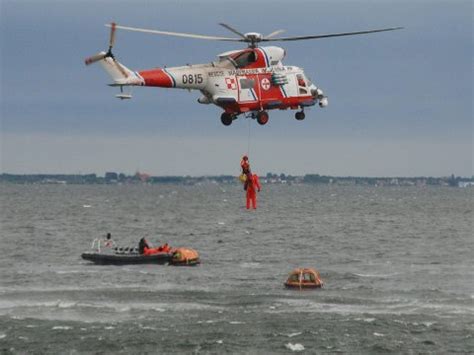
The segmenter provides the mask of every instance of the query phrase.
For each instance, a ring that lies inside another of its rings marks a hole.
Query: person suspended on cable
[[[247,155],[244,155],[241,160],[240,164],[242,169],[242,174],[247,175],[247,174],[250,170],[250,164]]]
[[[261,188],[261,186],[259,182],[258,174],[254,174],[249,170],[246,176],[247,177],[244,186],[244,190],[246,190],[246,209],[250,209],[251,204],[253,209],[257,209],[257,191],[260,192]]]
[[[240,165],[242,170],[241,174],[239,178],[241,182],[245,183],[247,175],[250,170],[250,166],[249,162],[248,157],[247,155],[244,155],[241,160]]]

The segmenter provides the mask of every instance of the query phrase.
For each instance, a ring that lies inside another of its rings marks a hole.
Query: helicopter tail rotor
[[[103,51],[99,53],[85,59],[85,65],[89,65],[104,59],[108,57],[114,59],[114,56],[112,52],[112,49],[114,45],[115,41],[116,25],[115,23],[111,23],[110,26],[111,28],[109,40],[109,47],[107,52]]]
[[[109,25],[110,29],[109,44],[107,52],[103,51],[96,54],[84,60],[86,65],[90,65],[94,63],[99,62],[103,68],[113,80],[112,86],[118,86],[120,87],[134,85],[143,85],[143,80],[137,74],[122,64],[117,60],[112,52],[115,42],[116,30],[118,26],[114,22]],[[121,93],[121,99],[123,95],[129,95]]]
[[[105,58],[106,56],[106,52],[101,52],[85,59],[85,65],[89,65],[99,61]]]

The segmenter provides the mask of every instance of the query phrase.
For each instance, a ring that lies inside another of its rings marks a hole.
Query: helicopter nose
[[[310,86],[310,91],[313,98],[314,99],[319,101],[319,105],[322,109],[323,108],[328,106],[328,99],[324,94],[324,92],[313,84],[313,85]]]
[[[311,94],[314,98],[318,98],[319,95],[322,94],[322,90],[318,89],[313,83],[310,87],[310,90]]]

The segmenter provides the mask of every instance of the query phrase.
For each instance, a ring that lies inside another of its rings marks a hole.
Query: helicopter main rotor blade
[[[111,50],[113,48],[115,40],[116,27],[116,23],[112,22],[110,25],[111,29],[109,43],[109,50]]]
[[[267,38],[267,39],[272,37],[278,34],[285,32],[285,30],[279,29],[281,30],[277,30],[263,37],[266,38]]]
[[[292,41],[312,39],[316,39],[333,37],[337,37],[357,35],[367,34],[379,32],[391,31],[396,30],[403,29],[403,27],[393,27],[395,28],[390,28],[370,30],[353,32],[339,33],[330,34],[316,35],[300,36],[292,37],[270,38],[263,38],[262,41]]]
[[[224,23],[220,23],[218,24],[225,28],[241,37],[244,39],[246,39],[246,36],[240,32],[229,25],[228,25]]]
[[[232,41],[240,42],[244,40],[242,39],[225,37],[213,36],[194,34],[175,32],[165,31],[154,30],[139,28],[123,26],[119,25],[115,25],[115,28],[125,30],[138,32],[155,34],[172,36],[189,38],[209,40]],[[111,24],[106,24],[105,27],[111,27]]]

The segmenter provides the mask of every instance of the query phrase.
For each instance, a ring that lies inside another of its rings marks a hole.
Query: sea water
[[[469,353],[474,351],[473,189],[438,187],[369,187],[357,186],[263,185],[257,211],[245,209],[242,185],[208,184],[192,186],[166,185],[0,185],[1,214],[0,303],[0,353],[204,353],[361,353]],[[194,248],[200,253],[202,264],[196,267],[177,267],[157,265],[99,266],[82,260],[80,254],[89,249],[93,239],[105,236],[108,231],[121,246],[136,246],[143,236],[156,245],[167,242],[171,245]],[[283,285],[290,271],[297,267],[312,267],[319,270],[325,283],[324,288],[310,291],[286,290]]]

